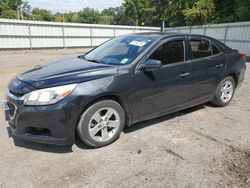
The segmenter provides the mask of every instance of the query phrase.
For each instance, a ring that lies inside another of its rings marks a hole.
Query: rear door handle
[[[216,65],[216,68],[219,68],[224,67],[224,64],[220,64]]]
[[[184,72],[186,73],[181,73],[179,76],[183,78],[189,76],[191,74],[188,72]]]

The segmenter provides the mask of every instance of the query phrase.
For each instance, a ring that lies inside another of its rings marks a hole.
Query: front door
[[[138,119],[145,119],[179,108],[183,105],[189,100],[189,96],[191,85],[190,78],[191,72],[191,68],[189,64],[185,60],[185,41],[183,37],[179,37],[174,39],[168,40],[158,45],[150,54],[147,59],[153,59],[160,60],[162,64],[161,68],[153,71],[147,72],[138,70],[135,75],[137,88],[137,92],[135,95],[137,99],[135,105],[137,110],[136,110],[135,114]]]

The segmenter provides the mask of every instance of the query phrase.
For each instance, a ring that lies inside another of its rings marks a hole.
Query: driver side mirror
[[[149,59],[147,60],[142,64],[141,65],[139,69],[139,70],[146,71],[151,71],[159,69],[162,65],[162,62],[158,60],[153,59]]]

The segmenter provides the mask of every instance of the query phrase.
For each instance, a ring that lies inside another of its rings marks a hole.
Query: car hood
[[[116,75],[118,71],[118,67],[116,66],[102,64],[90,62],[80,58],[70,58],[53,63],[41,66],[38,66],[17,76],[18,79],[27,83],[33,86],[33,87],[41,89],[42,88],[50,87],[68,84],[74,83],[78,83],[82,82],[101,78],[109,76]]]

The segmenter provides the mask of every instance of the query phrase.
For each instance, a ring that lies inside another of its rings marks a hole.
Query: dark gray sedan
[[[136,122],[153,118],[211,101],[215,106],[225,106],[231,101],[236,87],[242,83],[247,65],[239,52],[212,38],[198,35],[151,33],[142,33],[116,37],[101,45],[84,55],[35,68],[17,76],[8,84],[7,100],[4,104],[5,115],[12,131],[13,136],[32,141],[53,144],[73,144],[77,134],[86,144],[95,147],[100,147],[114,142],[119,136],[125,125],[130,125]]]

